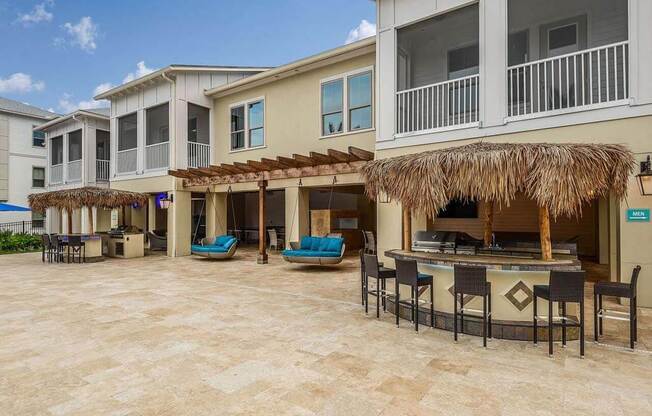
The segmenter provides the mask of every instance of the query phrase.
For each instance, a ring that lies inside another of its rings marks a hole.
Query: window
[[[574,52],[578,50],[578,36],[577,24],[573,23],[568,25],[554,28],[548,31],[548,56],[555,56]]]
[[[258,99],[234,106],[230,108],[231,124],[231,150],[237,150],[260,147],[265,145],[265,141],[264,126],[265,122],[264,99]]]
[[[33,167],[32,170],[32,187],[35,188],[44,188],[45,186],[45,168],[41,167]]]
[[[82,129],[68,133],[68,148],[69,146],[68,155],[68,161],[70,162],[82,159]]]
[[[152,145],[167,142],[169,141],[169,106],[167,103],[146,110],[146,145]]]
[[[32,135],[32,146],[37,147],[45,147],[45,132],[37,130],[33,130]],[[33,128],[35,127],[37,126],[33,126]]]
[[[209,144],[210,140],[209,133],[209,118],[210,110],[204,107],[188,103],[188,141],[198,143]]]
[[[321,90],[322,112],[322,135],[324,136],[343,132],[343,79],[337,79],[339,80],[332,81],[322,84]]]
[[[63,136],[58,136],[51,139],[51,165],[54,166],[59,165],[63,163]]]
[[[472,75],[479,73],[479,47],[477,43],[473,45],[451,50],[448,53],[448,79],[454,79]]]
[[[107,131],[97,129],[96,132],[96,160],[110,160],[110,133]]]
[[[522,31],[510,34],[508,38],[508,66],[518,65],[528,62],[528,33],[527,29]]]
[[[437,216],[439,218],[478,218],[478,209],[477,202],[473,201],[464,201],[455,199],[450,201],[447,205]]]
[[[45,213],[34,211],[32,211],[31,215],[32,223],[33,221],[32,227],[44,227]]]
[[[369,70],[357,71],[339,76],[332,79],[322,81],[321,86],[321,136],[327,136],[372,128],[373,111],[372,107],[373,97],[372,93],[373,83],[373,71]]]
[[[135,113],[119,118],[118,121],[118,151],[134,149],[137,147],[137,114]]]

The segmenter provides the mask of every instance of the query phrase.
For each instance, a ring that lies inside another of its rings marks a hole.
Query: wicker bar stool
[[[386,291],[386,279],[396,279],[396,271],[393,269],[382,267],[379,265],[377,255],[365,254],[363,255],[364,265],[364,279],[365,313],[368,313],[368,296],[371,295],[376,297],[376,314],[378,319],[380,315],[380,305],[382,302],[383,310],[386,311],[386,297],[393,294]],[[376,278],[376,290],[370,290],[369,288],[369,278]]]
[[[419,325],[419,288],[429,286],[430,292],[430,312],[431,320],[430,324],[434,329],[434,293],[433,276],[421,273],[419,273],[416,261],[412,260],[402,260],[396,259],[396,272],[395,289],[396,293],[395,300],[396,325],[399,326],[399,306],[402,304],[411,307],[411,318],[415,325],[415,330],[418,331]],[[409,301],[401,301],[399,289],[401,284],[411,286],[411,297]]]
[[[361,249],[359,252],[360,258],[360,262],[361,284],[361,303],[364,307],[365,303],[365,281],[366,277],[365,268],[364,254],[376,254],[374,253],[370,253],[364,250],[366,249]],[[384,265],[383,262],[378,262],[378,266],[383,269]]]
[[[585,271],[553,271],[550,272],[549,285],[534,285],[533,314],[533,326],[534,330],[533,339],[535,346],[538,342],[538,320],[546,320],[548,324],[548,334],[549,354],[552,358],[553,352],[553,326],[561,326],[562,330],[562,345],[566,347],[566,327],[580,327],[580,356],[584,358],[584,293]],[[579,321],[572,321],[566,315],[566,302],[579,303],[580,314]],[[537,298],[542,298],[548,300],[548,317],[537,316]],[[559,323],[554,323],[553,312],[553,305],[554,301],[560,303],[561,309],[561,315],[558,319]]]
[[[633,349],[637,340],[637,298],[636,300],[638,278],[641,268],[639,264],[633,269],[630,283],[610,282],[599,282],[594,285],[594,335],[596,343],[603,332],[603,319],[609,319],[629,321],[630,325],[630,348]],[[630,303],[630,308],[629,313],[604,309],[602,305],[602,296],[611,296],[629,299]]]
[[[483,346],[487,347],[487,337],[492,338],[491,283],[487,281],[486,274],[486,267],[477,266],[454,265],[454,340],[458,341],[458,315],[460,318],[462,334],[464,330],[464,316],[466,312],[471,312],[474,314],[482,313],[482,326]],[[478,310],[464,307],[464,295],[479,296],[483,298],[483,310]],[[458,311],[458,296],[459,295],[460,308]],[[479,315],[470,315],[479,318]]]

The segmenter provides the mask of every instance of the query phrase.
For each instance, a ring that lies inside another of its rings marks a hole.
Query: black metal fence
[[[4,223],[0,223],[0,231],[10,231],[15,234],[21,233],[26,234],[41,234],[45,233],[45,227],[44,220],[34,220],[32,221],[21,221]]]

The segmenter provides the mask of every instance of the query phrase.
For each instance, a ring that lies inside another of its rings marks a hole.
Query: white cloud
[[[350,30],[345,42],[347,44],[369,37],[376,35],[376,24],[370,22],[365,19],[363,19],[358,26],[351,30]]]
[[[131,72],[127,74],[123,80],[123,84],[130,82],[136,79],[146,75],[155,71],[155,69],[149,68],[146,65],[144,61],[141,61],[136,64],[137,68],[136,72]]]
[[[67,32],[70,37],[70,43],[79,46],[83,51],[92,52],[97,48],[96,40],[98,33],[97,26],[89,15],[81,18],[77,24],[73,24],[68,22],[63,25],[63,27]],[[57,43],[57,39],[55,39],[55,43]]]
[[[16,92],[17,93],[24,93],[36,91],[42,91],[45,87],[45,83],[42,81],[33,81],[30,75],[18,72],[11,75],[7,78],[0,78],[0,93]]]
[[[113,84],[109,82],[105,82],[107,83],[102,83],[100,84],[94,89],[93,96],[95,96],[111,89],[115,87],[114,86]]]
[[[52,21],[53,17],[53,13],[47,10],[47,7],[52,7],[54,3],[53,1],[46,1],[46,2],[35,5],[31,12],[23,14],[19,14],[18,21],[19,22],[25,25],[33,24],[43,22],[48,22]]]
[[[105,100],[84,100],[78,101],[74,100],[72,95],[65,93],[59,100],[58,104],[58,108],[64,113],[70,113],[79,109],[91,109],[109,107],[109,102]]]

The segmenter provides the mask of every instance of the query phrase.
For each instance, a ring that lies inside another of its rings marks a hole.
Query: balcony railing
[[[145,149],[145,168],[149,170],[150,169],[154,169],[167,168],[169,165],[169,142],[156,143],[158,144],[147,145]]]
[[[116,163],[117,173],[131,173],[137,171],[137,148],[132,149],[117,151]]]
[[[552,113],[603,107],[625,103],[629,97],[628,68],[628,41],[608,45],[509,67],[507,71],[508,81],[508,117],[525,118]]]
[[[201,143],[193,142],[188,142],[188,167],[196,168],[201,167],[208,167],[210,164],[210,145]]]
[[[50,174],[49,183],[52,184],[61,184],[63,181],[63,164],[58,164],[50,167]]]
[[[477,125],[479,120],[479,74],[397,92],[397,134],[407,134],[415,132],[423,132]]]
[[[74,161],[68,162],[67,167],[67,182],[77,182],[81,180],[82,174],[82,159]]]
[[[97,159],[96,162],[96,181],[101,182],[108,181],[109,179],[109,165],[110,161],[109,160],[105,160]]]

